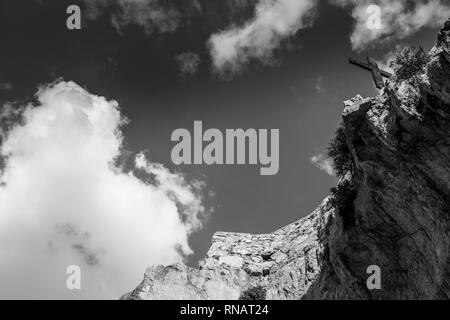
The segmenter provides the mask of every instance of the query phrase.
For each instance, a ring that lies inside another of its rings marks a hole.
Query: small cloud
[[[13,85],[9,82],[0,82],[0,90],[5,91],[9,91],[13,89]]]
[[[324,82],[324,77],[322,76],[320,76],[315,79],[315,89],[318,94],[322,94],[325,93]]]
[[[312,164],[313,164],[318,168],[326,173],[331,176],[334,176],[333,163],[332,159],[327,156],[323,154],[317,154],[319,155],[314,155],[310,160]]]
[[[88,19],[94,20],[101,16],[104,12],[110,13],[111,24],[116,28],[119,33],[122,33],[123,28],[132,25],[137,25],[143,28],[146,34],[149,35],[156,31],[161,34],[174,32],[180,26],[181,15],[179,11],[170,3],[166,1],[156,0],[83,0],[87,9],[86,12]]]
[[[252,60],[257,60],[266,65],[274,64],[273,52],[281,45],[282,41],[294,35],[300,30],[309,27],[315,12],[317,0],[277,0],[271,1],[259,0],[255,8],[255,12],[254,17],[242,25],[238,26],[232,25],[226,29],[212,35],[208,40],[208,44],[213,63],[213,67],[214,71],[223,77],[228,78],[238,74],[242,73],[248,63]]]
[[[183,77],[188,76],[192,76],[196,74],[198,70],[198,67],[201,61],[199,55],[193,52],[185,52],[175,56],[175,59],[178,65],[180,72]]]

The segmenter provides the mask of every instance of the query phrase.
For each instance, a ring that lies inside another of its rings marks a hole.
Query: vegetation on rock
[[[243,292],[239,298],[239,300],[266,300],[266,291],[262,286],[258,286],[246,290]]]
[[[353,171],[354,165],[351,152],[347,144],[344,126],[340,124],[337,129],[334,137],[331,141],[328,148],[328,155],[333,161],[333,168],[336,175],[340,180],[337,186],[331,189],[331,194],[330,203],[332,207],[336,209],[339,215],[343,218],[344,227],[351,227],[354,223],[354,207],[353,203],[356,197],[356,188],[353,181]]]
[[[424,72],[425,67],[430,60],[430,56],[425,52],[421,45],[418,49],[411,47],[407,47],[399,51],[396,55],[393,61],[390,63],[390,67],[394,70],[397,80],[415,80],[416,76]]]
[[[328,148],[328,155],[333,161],[333,168],[335,173],[338,178],[342,178],[353,171],[353,161],[351,153],[346,141],[345,130],[342,124],[337,127],[334,138],[331,141]]]

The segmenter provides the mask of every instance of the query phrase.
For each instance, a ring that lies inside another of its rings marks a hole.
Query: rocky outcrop
[[[352,155],[354,166],[353,182],[356,187],[356,197],[345,217],[326,200],[309,216],[270,234],[258,235],[218,232],[214,235],[211,246],[199,270],[180,265],[148,267],[143,281],[135,290],[122,298],[129,299],[236,299],[245,289],[262,285],[267,291],[267,299],[450,299],[450,19],[439,33],[437,45],[430,52],[431,59],[423,73],[414,77],[414,81],[400,81],[391,78],[377,97],[364,99],[359,96],[346,102],[343,117],[346,141]],[[371,265],[378,265],[381,271],[381,289],[371,290],[366,286],[367,268]]]
[[[138,299],[237,299],[243,290],[262,285],[266,290],[266,299],[299,299],[306,293],[311,285],[318,277],[320,273],[320,263],[323,259],[325,229],[330,213],[328,202],[326,199],[312,214],[294,223],[272,233],[257,235],[238,233],[217,232],[213,237],[211,246],[204,261],[200,265],[200,269],[193,269],[180,264],[169,266],[154,266],[147,269],[142,283],[132,292],[122,298]]]

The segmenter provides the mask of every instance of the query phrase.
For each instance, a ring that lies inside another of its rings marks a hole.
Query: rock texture
[[[179,264],[170,266],[155,266],[148,268],[143,281],[133,292],[124,295],[123,299],[237,299],[244,290],[256,286],[263,286],[267,291],[267,299],[450,299],[450,23],[449,19],[439,34],[437,44],[430,52],[431,60],[427,65],[424,73],[416,76],[414,81],[399,81],[391,78],[377,97],[364,99],[358,96],[346,102],[343,117],[347,145],[351,151],[355,167],[354,180],[357,192],[352,211],[345,213],[346,219],[332,207],[328,198],[310,215],[271,234],[257,235],[219,232],[214,235],[210,249],[199,270]],[[369,265],[378,265],[381,269],[382,289],[369,291],[366,284],[367,269]]]
[[[243,290],[258,286],[262,286],[267,290],[266,299],[298,299],[303,296],[314,281],[318,278],[320,271],[320,263],[323,259],[325,229],[330,213],[327,199],[312,214],[296,222],[270,234],[252,235],[253,234],[217,232],[213,237],[211,246],[199,270],[187,267],[181,264],[166,266],[152,266],[147,269],[142,283],[132,292],[122,297],[126,299],[238,299]]]

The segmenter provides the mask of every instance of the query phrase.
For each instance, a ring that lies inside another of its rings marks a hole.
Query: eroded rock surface
[[[271,299],[299,299],[306,293],[309,287],[318,276],[320,271],[319,263],[325,247],[321,244],[329,214],[328,201],[326,200],[312,214],[294,223],[272,233],[257,235],[238,233],[217,232],[213,237],[211,246],[199,269],[190,268],[181,264],[169,266],[154,266],[147,269],[143,282],[132,292],[122,298],[145,299],[238,299],[242,291],[257,286],[263,286],[267,291],[266,298]]]
[[[310,215],[271,234],[257,235],[219,232],[214,235],[211,246],[199,270],[179,264],[172,266],[155,266],[147,269],[144,280],[135,290],[122,298],[131,299],[237,299],[243,290],[260,285],[267,289],[267,299],[450,299],[450,19],[439,34],[437,44],[430,52],[431,59],[423,74],[418,75],[415,81],[398,81],[392,78],[377,97],[365,99],[359,96],[346,102],[343,117],[346,138],[355,166],[354,181],[357,192],[352,211],[345,213],[346,219],[333,208],[327,199]],[[382,290],[369,290],[366,285],[367,269],[371,264],[381,267]]]

